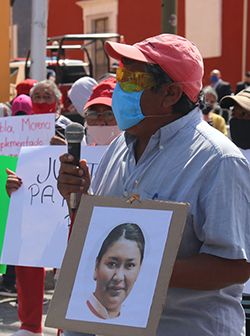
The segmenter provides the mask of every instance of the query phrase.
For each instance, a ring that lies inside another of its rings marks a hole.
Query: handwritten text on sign
[[[43,115],[19,116],[15,116],[0,118],[0,155],[18,155],[21,147],[24,146],[38,146],[49,145],[51,137],[55,134],[55,114],[45,114]]]
[[[57,177],[60,164],[59,160],[59,156],[67,151],[65,146],[44,146],[42,147],[23,147],[20,152],[16,174],[22,178],[23,183],[21,188],[12,194],[10,204],[1,260],[2,263],[14,265],[60,268],[66,247],[67,243],[69,219],[68,214],[67,204],[57,190]],[[92,167],[97,167],[103,154],[107,146],[82,146],[81,153],[81,157],[87,160],[90,170],[96,170]]]

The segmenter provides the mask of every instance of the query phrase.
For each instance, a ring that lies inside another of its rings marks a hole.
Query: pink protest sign
[[[45,114],[43,115],[37,115],[8,117],[0,118],[0,155],[17,156],[22,146],[39,146],[48,145],[52,136],[54,135],[55,131],[55,114]]]

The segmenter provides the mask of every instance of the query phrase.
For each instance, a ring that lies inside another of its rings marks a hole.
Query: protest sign
[[[67,204],[57,190],[57,179],[59,167],[59,156],[67,151],[65,146],[44,146],[42,147],[23,147],[20,153],[16,172],[22,179],[23,183],[19,190],[12,194],[10,204],[2,255],[1,262],[12,265],[16,265],[60,268],[67,242],[69,221]],[[82,158],[86,159],[93,174],[107,146],[82,146],[81,154]]]
[[[55,131],[55,114],[51,114],[35,115],[25,115],[21,116],[9,117],[0,118],[0,155],[17,156],[22,146],[39,146],[48,145],[52,136],[54,135]]]
[[[1,212],[0,221],[0,255],[1,255],[4,236],[6,224],[9,205],[9,196],[7,195],[6,188],[6,181],[7,179],[6,168],[8,168],[14,171],[15,171],[16,167],[17,159],[16,157],[0,156],[0,210],[1,208],[0,214]],[[4,265],[0,265],[0,274],[5,273],[6,266]]]

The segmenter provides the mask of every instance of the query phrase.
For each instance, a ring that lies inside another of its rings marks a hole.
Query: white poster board
[[[22,146],[40,146],[49,145],[50,140],[55,133],[55,113],[51,114],[35,115],[14,116],[8,117],[0,118],[0,155],[17,156]]]
[[[1,259],[1,263],[12,265],[16,265],[60,268],[67,243],[69,224],[68,210],[66,202],[59,193],[57,189],[57,179],[59,167],[59,156],[67,151],[66,146],[45,146],[41,147],[22,147],[17,166],[16,174],[22,178],[23,183],[20,189],[12,194],[10,204],[3,248]],[[82,146],[81,157],[87,160],[90,170],[94,173],[103,154],[107,147],[105,146]]]
[[[122,336],[155,336],[161,313],[165,303],[168,286],[181,240],[189,207],[189,204],[182,203],[98,196],[83,195],[76,217],[71,236],[62,265],[54,294],[46,318],[45,325],[52,327],[95,335]]]
[[[158,276],[161,262],[163,255],[173,211],[169,210],[139,209],[129,209],[117,207],[102,207],[98,206],[93,209],[88,230],[77,271],[66,315],[66,319],[82,321],[100,322],[100,318],[93,313],[85,306],[90,296],[95,291],[96,281],[92,278],[94,277],[96,258],[100,250],[104,240],[112,230],[122,223],[135,223],[142,230],[145,241],[145,247],[143,261],[141,265],[139,273],[130,293],[122,306],[122,310],[120,315],[112,320],[112,324],[121,325],[126,325],[145,328],[147,324],[156,281]],[[127,252],[123,251],[124,258],[131,258],[131,262],[136,264],[131,245],[128,245]],[[131,275],[126,272],[128,282],[133,283]],[[102,323],[110,323],[110,319],[105,319]],[[103,218],[109,218],[105,222]],[[122,248],[118,245],[117,247]]]

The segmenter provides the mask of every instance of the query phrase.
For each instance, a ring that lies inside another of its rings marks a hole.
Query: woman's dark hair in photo
[[[104,240],[100,250],[96,259],[97,262],[99,263],[104,255],[108,249],[110,247],[117,241],[122,237],[126,239],[134,241],[137,243],[141,256],[140,263],[142,263],[144,255],[145,241],[143,233],[141,229],[137,224],[131,223],[124,223],[119,225],[112,229],[112,230]]]

